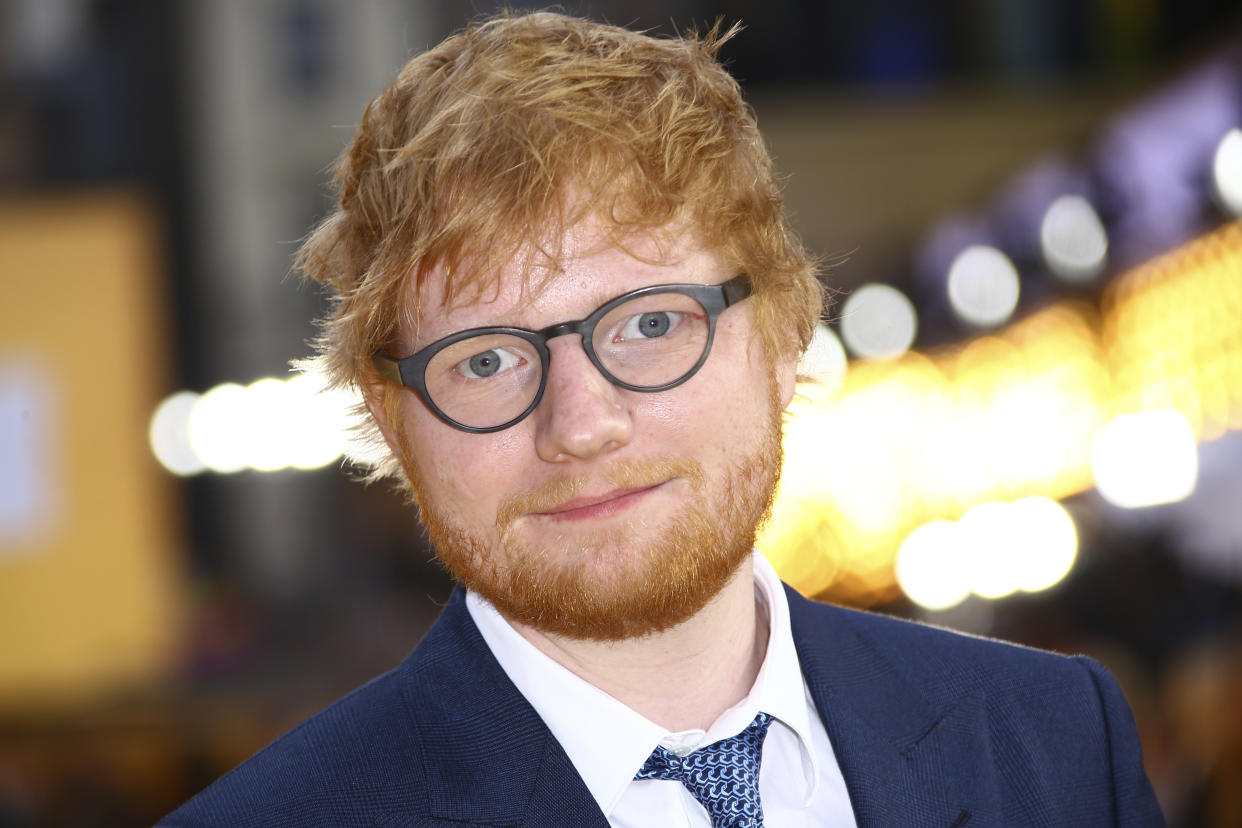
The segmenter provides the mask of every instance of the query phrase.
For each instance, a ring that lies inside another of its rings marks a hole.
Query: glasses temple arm
[[[404,381],[401,375],[400,368],[397,361],[385,355],[377,353],[372,356],[372,364],[378,375],[382,378],[404,386]]]
[[[721,284],[726,308],[750,296],[753,288],[749,278],[746,274],[741,274]]]

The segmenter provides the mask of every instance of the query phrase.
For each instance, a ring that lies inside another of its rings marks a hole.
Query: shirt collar
[[[819,760],[813,747],[811,715],[818,715],[801,669],[792,634],[787,594],[777,572],[757,549],[754,556],[756,593],[768,613],[769,629],[768,646],[762,666],[750,693],[742,704],[749,704],[750,713],[738,729],[711,740],[736,733],[749,724],[754,715],[761,710],[770,714],[781,724],[790,729],[797,738],[804,773],[806,797],[805,804],[809,805],[817,791],[820,775]]]
[[[467,608],[494,656],[515,685],[549,727],[605,815],[611,811],[657,743],[682,753],[741,732],[762,709],[794,733],[799,743],[809,804],[818,784],[819,768],[811,743],[810,703],[791,634],[787,598],[776,572],[758,550],[753,555],[756,597],[768,616],[769,637],[765,656],[751,691],[737,705],[725,711],[707,731],[669,732],[555,662],[520,635],[487,600],[468,591]]]

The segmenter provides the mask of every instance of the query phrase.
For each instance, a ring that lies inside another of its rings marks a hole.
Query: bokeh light
[[[247,413],[246,428],[235,435],[239,452],[244,459],[245,466],[257,471],[274,471],[287,466],[290,449],[289,431],[284,428],[291,415],[296,416],[285,381],[269,377],[257,380],[245,388],[244,407]]]
[[[224,474],[246,470],[269,472],[290,468],[308,470],[322,467],[339,459],[350,446],[351,408],[355,402],[353,394],[325,388],[321,379],[308,373],[288,379],[262,378],[244,387],[236,383],[223,383],[200,395],[185,390],[169,397],[155,410],[149,430],[153,453],[169,472],[184,476],[207,470]]]
[[[984,598],[995,599],[1004,597],[1017,590],[1018,550],[1011,541],[1016,528],[1009,521],[1010,514],[1004,503],[986,502],[972,508],[958,520],[959,541],[962,545],[964,559],[961,575],[968,578],[971,590]]]
[[[895,575],[904,593],[913,601],[926,609],[943,610],[958,605],[970,594],[970,587],[964,575],[965,556],[959,538],[958,524],[948,521],[934,521],[917,528],[905,539],[898,552]]]
[[[1100,301],[1061,300],[999,330],[957,345],[880,360],[853,361],[835,394],[813,384],[801,385],[785,426],[785,464],[772,518],[758,542],[782,575],[803,592],[860,605],[895,599],[899,589],[937,606],[977,585],[945,582],[930,585],[909,574],[926,570],[928,538],[909,539],[919,527],[941,521],[954,526],[979,504],[1003,503],[1007,522],[1028,527],[999,541],[1012,549],[1031,546],[995,568],[982,593],[1035,590],[1062,577],[1074,560],[1073,523],[1057,502],[1092,488],[1110,472],[1093,467],[1093,456],[1107,452],[1117,415],[1176,411],[1183,423],[1166,460],[1184,490],[1194,445],[1242,426],[1242,223],[1233,223],[1109,282]],[[1119,463],[1139,457],[1133,441],[1120,440]],[[965,521],[982,538],[990,509]],[[927,537],[947,537],[940,528]]]
[[[907,351],[913,343],[917,332],[917,314],[913,303],[900,291],[892,286],[874,283],[861,286],[848,297],[843,305],[840,326],[845,345],[857,356],[872,359],[892,359]]]
[[[1008,320],[1016,308],[1020,289],[1019,276],[1011,260],[999,249],[986,245],[971,245],[959,253],[950,266],[947,282],[949,300],[954,311],[964,322],[977,327],[994,327]]]
[[[1071,515],[1060,503],[1049,498],[1035,496],[1020,499],[1009,506],[1011,524],[1010,541],[1016,549],[1014,578],[1016,587],[1024,592],[1037,592],[1051,588],[1065,578],[1073,567],[1078,551],[1078,533]]]
[[[309,373],[302,373],[287,381],[291,409],[284,426],[288,441],[286,460],[289,467],[305,470],[320,468],[329,465],[348,452],[351,458],[362,453],[352,451],[351,432],[353,421],[351,410],[359,401],[357,396],[340,389],[327,389],[322,377]]]
[[[798,363],[798,373],[815,381],[830,391],[838,390],[843,382],[847,366],[847,356],[843,345],[835,333],[823,322],[816,325],[811,341]]]
[[[1222,207],[1234,217],[1242,217],[1242,128],[1233,128],[1223,137],[1214,154],[1212,173],[1213,188]]]
[[[915,528],[900,545],[894,574],[904,593],[914,602],[929,610],[946,610],[960,603],[971,593],[994,601],[1019,591],[1034,592],[1045,590],[1060,582],[1071,571],[1078,549],[1077,532],[1070,514],[1056,501],[1042,497],[1026,497],[1012,503],[984,502],[971,508],[957,521],[936,520]]]
[[[246,433],[251,424],[247,421],[246,389],[238,383],[223,383],[210,389],[201,396],[190,412],[187,425],[189,447],[207,469],[220,473],[235,473],[247,467],[246,448],[251,442]]]
[[[1198,455],[1193,431],[1183,415],[1174,410],[1140,412],[1119,416],[1101,429],[1093,445],[1091,462],[1097,488],[1102,496],[1112,504],[1125,508],[1136,508],[1179,501],[1193,493],[1198,476]]]
[[[1078,195],[1065,195],[1055,200],[1049,207],[1041,223],[1040,234],[1041,251],[1048,269],[1055,275],[1066,282],[1080,284],[1092,282],[1101,275],[1105,267],[1108,245],[1107,232],[1096,210],[1086,199]]]
[[[189,415],[201,395],[188,391],[182,391],[170,395],[158,405],[151,419],[148,436],[151,449],[158,461],[169,471],[179,476],[190,476],[204,471],[207,467],[190,446],[188,432]]]

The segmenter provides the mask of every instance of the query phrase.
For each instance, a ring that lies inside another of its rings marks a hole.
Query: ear
[[[391,383],[379,376],[374,367],[368,362],[364,368],[360,383],[360,388],[364,401],[371,416],[393,455],[399,458],[403,456],[401,450],[402,442],[399,436],[401,417],[401,395],[393,393],[394,389]]]
[[[790,405],[795,392],[800,354],[795,340],[775,358],[773,367],[782,411]]]

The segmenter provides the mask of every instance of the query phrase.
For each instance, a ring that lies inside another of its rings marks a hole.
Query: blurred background
[[[1121,680],[1136,714],[1151,777],[1172,826],[1242,826],[1242,223],[1242,8],[1223,0],[820,0],[603,0],[564,3],[567,11],[661,32],[739,18],[747,27],[723,52],[748,94],[782,173],[795,225],[823,261],[836,301],[803,368],[808,375],[787,425],[787,463],[773,521],[760,543],[784,577],[808,595],[1102,660]],[[325,298],[288,272],[299,238],[329,208],[328,169],[369,101],[407,59],[494,5],[480,0],[0,0],[0,827],[147,825],[290,726],[408,654],[450,590],[399,495],[353,482],[342,429],[348,401],[290,373],[289,361],[303,356]]]

